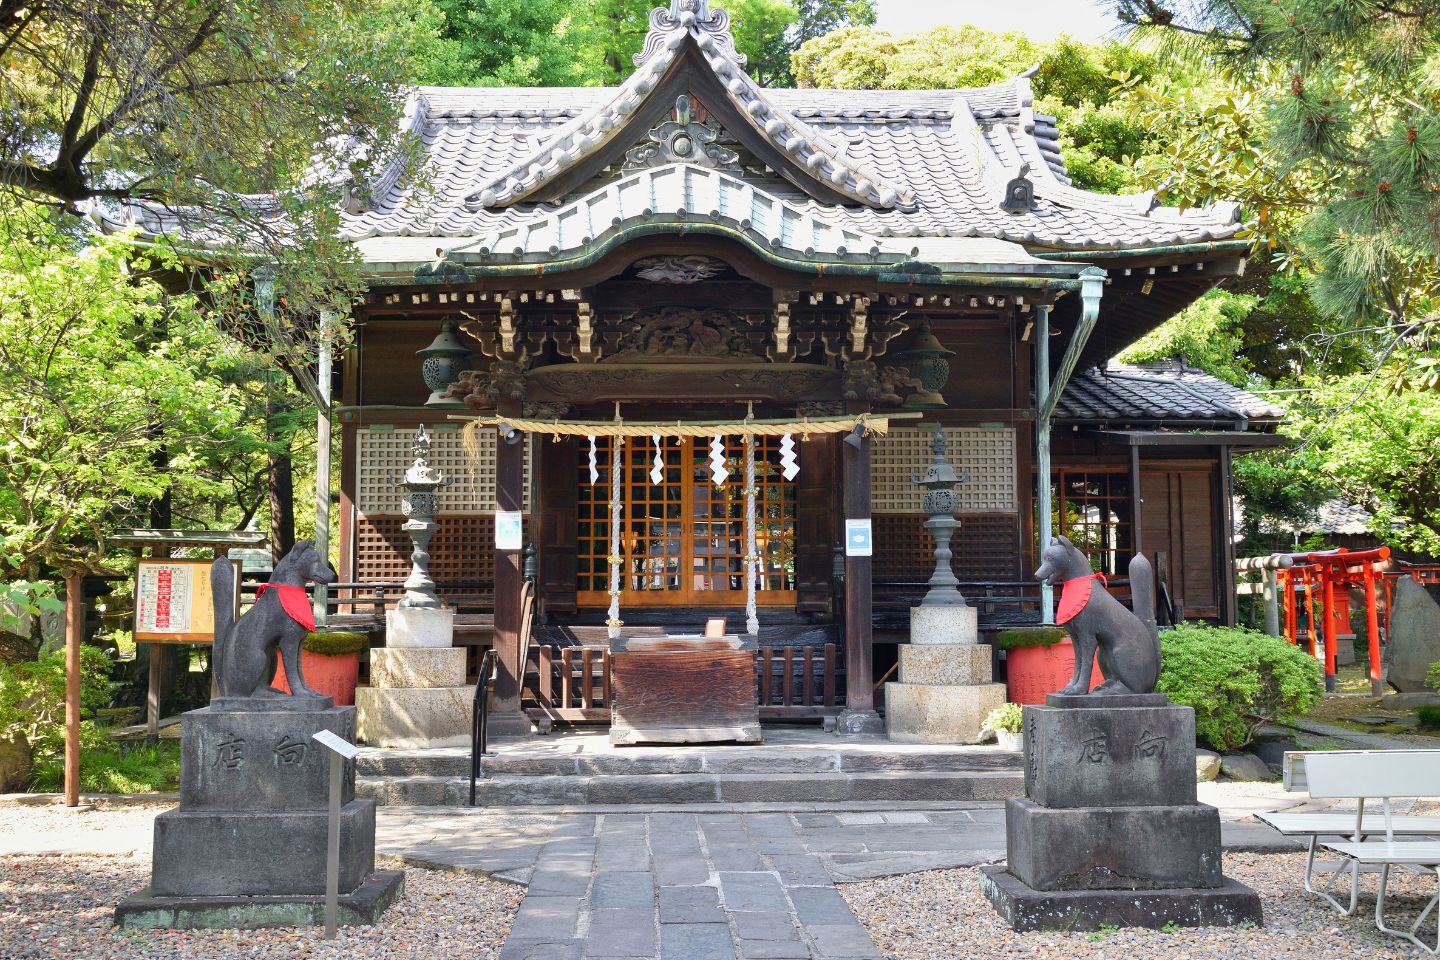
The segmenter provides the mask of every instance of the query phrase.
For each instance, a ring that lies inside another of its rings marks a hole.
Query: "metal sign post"
[[[312,738],[331,752],[326,880],[325,939],[335,939],[337,929],[339,870],[340,810],[343,768],[345,762],[354,760],[358,753],[358,747],[327,730],[323,730],[314,734]]]

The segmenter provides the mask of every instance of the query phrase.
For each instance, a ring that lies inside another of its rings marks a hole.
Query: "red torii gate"
[[[1370,675],[1373,696],[1382,696],[1383,688],[1377,603],[1377,585],[1384,576],[1378,566],[1390,558],[1390,548],[1381,546],[1370,550],[1351,551],[1341,548],[1333,550],[1291,555],[1295,566],[1276,570],[1276,576],[1283,588],[1285,614],[1284,635],[1293,643],[1299,643],[1299,618],[1298,589],[1304,587],[1309,651],[1314,655],[1317,619],[1315,613],[1316,587],[1322,607],[1320,623],[1324,631],[1325,683],[1328,693],[1336,690],[1337,620],[1343,620],[1348,627],[1349,611],[1348,588],[1362,585],[1365,591]]]

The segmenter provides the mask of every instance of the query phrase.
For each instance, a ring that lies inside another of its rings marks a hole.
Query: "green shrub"
[[[1186,624],[1161,634],[1162,668],[1157,688],[1173,702],[1195,709],[1197,737],[1216,752],[1233,752],[1251,743],[1259,727],[1271,721],[1304,714],[1316,704],[1324,691],[1320,664],[1295,644],[1248,629],[1207,627]]]
[[[91,793],[142,793],[172,791],[178,788],[181,746],[179,740],[161,740],[154,744],[121,745],[110,740],[102,728],[88,722],[82,723],[80,790]],[[43,792],[59,792],[63,787],[63,760],[48,760],[37,764],[32,776],[31,790]]]
[[[63,759],[65,715],[65,650],[59,649],[37,660],[9,664],[0,662],[0,739],[10,740],[22,734],[30,745],[33,760],[37,765],[53,759]],[[109,700],[110,662],[99,649],[84,644],[81,648],[81,718],[93,716],[96,710],[106,706]]]
[[[989,712],[983,720],[980,728],[984,731],[998,731],[1003,730],[1013,732],[1020,732],[1023,722],[1023,712],[1021,706],[1015,703],[1006,703]]]
[[[1067,638],[1067,631],[1059,627],[1042,627],[1038,628],[1025,628],[1006,630],[997,635],[996,646],[1002,650],[1010,650],[1025,647],[1052,646]]]
[[[1430,664],[1425,679],[1425,685],[1432,690],[1440,691],[1440,660]]]
[[[334,632],[312,632],[307,634],[303,641],[303,649],[308,652],[325,655],[340,655],[360,652],[370,648],[369,636],[365,633],[350,631],[336,631]]]
[[[1428,705],[1423,705],[1417,708],[1418,727],[1423,730],[1440,730],[1440,706]]]

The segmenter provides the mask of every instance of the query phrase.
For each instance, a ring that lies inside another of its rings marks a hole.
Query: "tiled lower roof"
[[[1056,417],[1064,421],[1103,423],[1113,426],[1129,423],[1202,423],[1247,421],[1251,427],[1271,428],[1283,418],[1284,411],[1264,399],[1203,372],[1177,363],[1130,365],[1111,362],[1105,369],[1093,368],[1076,373],[1068,383],[1057,408]]]

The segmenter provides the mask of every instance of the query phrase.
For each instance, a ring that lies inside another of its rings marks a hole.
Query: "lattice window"
[[[479,431],[480,458],[473,468],[464,449],[460,430],[431,429],[430,463],[453,482],[439,491],[439,516],[490,513],[495,510],[495,451],[498,437],[493,429]],[[399,515],[402,511],[396,484],[413,460],[413,443],[417,431],[413,428],[395,429],[364,428],[357,430],[357,508],[360,514],[370,516]],[[524,510],[530,510],[531,445],[527,438],[524,442]]]
[[[1062,468],[1055,473],[1056,500],[1052,504],[1054,531],[1069,538],[1091,561],[1098,571],[1111,576],[1124,576],[1133,550],[1133,535],[1131,519],[1132,493],[1129,472],[1123,469],[1111,471],[1087,468],[1073,470]]]
[[[430,544],[430,571],[443,596],[456,590],[465,593],[485,592],[494,582],[494,521],[492,515],[444,517]],[[408,535],[400,529],[404,517],[394,516],[361,517],[356,524],[356,575],[359,583],[402,583],[409,574],[412,544]],[[455,584],[479,584],[468,588],[446,588]],[[531,537],[527,521],[525,532],[526,542]]]
[[[952,540],[952,568],[957,578],[967,581],[1013,580],[1016,574],[1015,563],[1019,548],[1016,518],[1012,514],[960,514],[961,525]],[[923,581],[929,578],[934,568],[934,542],[923,524],[926,517],[919,513],[876,515],[873,519],[875,544],[874,575],[877,580],[906,581]]]
[[[1015,433],[1014,429],[945,428],[949,458],[959,474],[968,471],[968,481],[957,486],[961,513],[1016,513],[1016,456]],[[910,474],[921,474],[934,457],[930,446],[934,431],[915,428],[894,428],[886,436],[874,438],[872,449],[872,513],[877,514],[913,514],[921,512],[921,488],[911,483]]]

